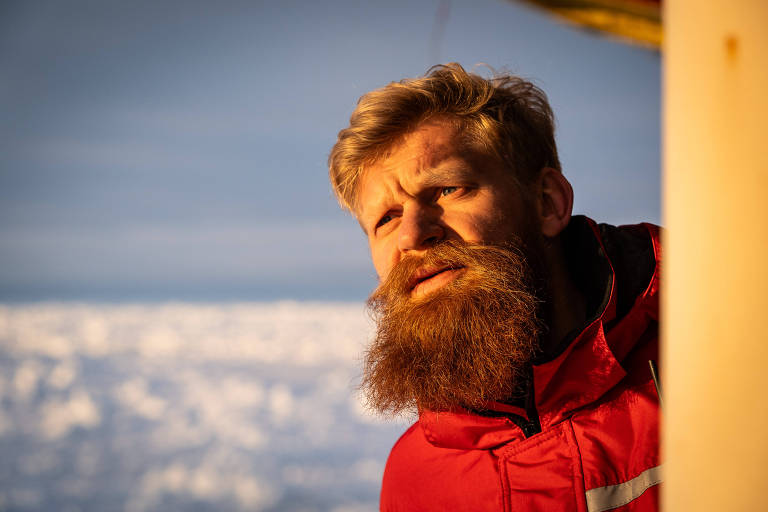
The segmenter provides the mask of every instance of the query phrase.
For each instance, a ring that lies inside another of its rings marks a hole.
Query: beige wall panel
[[[669,0],[665,4],[663,165],[665,242],[662,340],[664,344],[661,370],[665,396],[664,433],[665,480],[663,502],[667,511],[768,511],[768,343],[768,0]]]

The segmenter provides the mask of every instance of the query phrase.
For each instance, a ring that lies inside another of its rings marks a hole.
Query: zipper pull
[[[658,376],[658,370],[655,361],[649,359],[648,363],[649,363],[651,375],[655,385],[659,402],[660,407],[663,407],[661,388],[660,382]]]
[[[541,429],[537,422],[532,421],[525,423],[522,427],[522,431],[526,438],[530,437],[535,434],[541,432]]]

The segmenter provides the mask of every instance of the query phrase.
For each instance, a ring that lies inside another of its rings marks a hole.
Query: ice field
[[[0,306],[0,510],[115,511],[358,511],[376,510],[381,477],[388,450],[407,425],[408,418],[386,423],[364,411],[356,390],[362,349],[372,326],[361,304],[277,302],[230,304],[136,304],[127,305],[48,303]]]

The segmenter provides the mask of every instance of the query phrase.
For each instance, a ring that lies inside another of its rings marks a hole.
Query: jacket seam
[[[587,512],[586,495],[586,484],[583,467],[581,452],[570,417],[567,421],[568,434],[569,442],[572,446],[574,461],[573,466],[574,495],[576,510],[583,512]]]
[[[646,380],[631,386],[624,386],[620,394],[607,401],[599,402],[599,399],[592,403],[578,409],[574,409],[568,418],[569,421],[578,414],[585,411],[597,412],[605,408],[611,407],[615,407],[617,400],[625,401],[627,393],[636,392],[649,387],[649,384],[653,386],[653,381],[650,377]],[[654,390],[654,388],[650,394],[652,396],[657,396]]]
[[[516,444],[501,452],[500,455],[505,458],[509,458],[513,456],[521,454],[527,451],[547,442],[553,438],[559,437],[561,428],[559,424],[558,425],[552,426],[550,430],[545,432],[542,432],[528,439],[533,439],[530,443],[524,441],[521,443],[523,446]],[[537,442],[533,442],[534,439]]]
[[[502,510],[505,512],[511,512],[511,492],[507,467],[505,460],[499,457],[497,461],[501,486]]]
[[[645,302],[646,298],[656,290],[659,288],[661,265],[661,247],[658,239],[662,236],[661,229],[655,229],[651,224],[643,223],[643,228],[644,226],[649,235],[652,247],[654,262],[654,268],[653,273],[646,288],[637,296],[637,300]]]

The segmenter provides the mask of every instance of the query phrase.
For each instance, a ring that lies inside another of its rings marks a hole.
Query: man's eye
[[[389,222],[393,219],[392,215],[388,214],[384,216],[383,216],[378,222],[375,227],[378,228]]]
[[[453,186],[451,187],[443,187],[440,191],[440,197],[444,197],[453,193],[457,191],[459,187]]]

